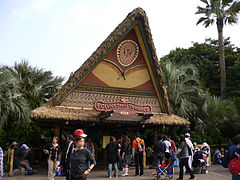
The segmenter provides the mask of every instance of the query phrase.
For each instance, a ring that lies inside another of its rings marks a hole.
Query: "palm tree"
[[[190,64],[184,64],[182,65],[174,63],[168,60],[164,62],[161,62],[161,68],[163,72],[164,76],[164,80],[168,94],[170,104],[172,108],[174,113],[178,115],[188,119],[198,108],[195,102],[197,97],[201,96],[202,92],[199,81],[198,76],[198,72],[196,67]]]
[[[237,23],[238,19],[238,17],[237,16],[240,10],[240,2],[235,0],[201,0],[204,4],[205,2],[205,7],[203,7],[197,6],[198,10],[197,10],[196,14],[201,14],[205,15],[202,17],[198,20],[197,25],[203,22],[206,28],[207,27],[215,22],[216,22],[218,33],[219,53],[219,61],[221,78],[220,83],[221,92],[221,96],[223,99],[226,98],[226,94],[225,90],[226,86],[226,72],[225,63],[224,48],[223,29],[224,25]]]
[[[17,125],[22,127],[27,124],[30,120],[28,116],[29,110],[27,102],[24,98],[22,92],[21,94],[20,89],[19,80],[15,77],[14,76],[9,69],[5,67],[1,67],[0,70],[0,131],[9,121],[9,120],[13,119],[17,120]]]
[[[20,83],[21,91],[24,95],[25,98],[27,99],[31,109],[37,108],[43,104],[57,92],[61,86],[64,79],[65,78],[59,77],[54,77],[52,72],[50,71],[45,71],[42,69],[30,66],[28,62],[24,60],[20,63],[15,63],[15,65],[11,68],[10,69],[16,78],[18,78]]]

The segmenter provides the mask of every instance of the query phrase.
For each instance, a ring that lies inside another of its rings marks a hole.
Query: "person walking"
[[[191,134],[187,133],[185,135],[185,139],[187,146],[188,144],[189,156],[188,164],[191,170],[192,167],[193,157],[194,148],[191,140],[190,135]]]
[[[65,175],[66,179],[69,180],[70,161],[69,163],[69,161],[70,155],[74,147],[73,138],[73,136],[72,135],[68,135],[67,137],[67,141],[64,147],[62,156],[61,157],[60,167],[61,165],[63,168],[63,175]]]
[[[154,154],[156,162],[156,169],[157,169],[161,166],[163,159],[165,156],[166,146],[164,142],[161,140],[163,140],[163,136],[161,135],[158,136],[158,141],[155,143],[154,148]]]
[[[142,139],[140,138],[140,134],[141,133],[137,132],[136,131],[135,138],[132,143],[132,154],[133,158],[135,161],[135,176],[139,176],[137,175],[143,176],[144,171],[143,168],[143,157],[145,150],[145,144],[144,139]],[[140,167],[140,175],[139,172],[139,165]]]
[[[123,165],[123,171],[122,176],[128,176],[128,167],[131,161],[131,151],[130,138],[127,137],[129,136],[124,136],[123,141],[123,142],[121,150]]]
[[[0,180],[2,180],[3,173],[4,163],[3,165],[4,154],[2,149],[0,146]]]
[[[57,163],[59,152],[60,147],[58,143],[59,139],[57,136],[54,136],[51,143],[48,144],[43,147],[44,154],[45,153],[48,157],[47,161],[48,163],[48,180],[54,180],[55,174],[56,174],[56,170],[58,165]]]
[[[171,157],[171,153],[170,155],[171,151],[171,144],[169,140],[168,140],[166,135],[164,135],[163,140],[163,141],[165,144],[166,145],[165,156],[167,160]]]
[[[187,146],[188,146],[185,139],[184,135],[180,134],[182,135],[179,135],[179,144],[180,144],[178,149],[176,153],[178,156],[180,162],[179,163],[180,168],[179,177],[177,180],[183,180],[183,167],[185,167],[188,172],[189,170],[190,176],[189,180],[190,179],[191,180],[195,179],[195,177],[192,170],[190,168],[188,164],[189,155],[189,151]]]
[[[70,155],[70,180],[87,180],[87,175],[89,174],[96,164],[96,162],[91,153],[87,148],[83,148],[85,147],[85,139],[86,135],[84,133],[82,129],[80,133],[80,131],[73,133],[76,134],[77,134],[74,139],[76,148],[73,149]],[[88,166],[88,162],[90,161],[90,166]]]
[[[115,137],[111,136],[110,139],[110,143],[107,144],[106,149],[107,154],[108,170],[108,178],[112,178],[113,177],[112,174],[112,166],[114,166],[114,177],[117,178],[118,176],[118,167],[117,163],[118,161],[118,157],[120,154],[120,149],[119,145],[116,141]]]

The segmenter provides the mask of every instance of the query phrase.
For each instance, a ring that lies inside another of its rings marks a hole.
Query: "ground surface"
[[[231,175],[228,170],[229,169],[224,168],[220,165],[216,166],[217,165],[212,165],[214,166],[209,167],[209,173],[207,174],[196,174],[196,179],[199,180],[231,180]],[[22,176],[8,177],[4,177],[3,180],[47,180],[47,170],[45,169],[38,169],[38,173],[30,176]],[[152,175],[149,173],[154,170],[152,169],[147,169],[147,167],[144,171],[144,176],[138,177],[134,176],[134,167],[130,168],[129,176],[127,177],[121,177],[120,175],[118,179],[127,180],[139,179],[142,180],[152,180],[154,179]],[[93,170],[87,179],[90,180],[96,180],[94,179],[101,180],[108,180],[107,175],[107,170]],[[178,178],[179,169],[175,167],[175,173],[173,179],[174,180]],[[55,180],[64,180],[65,178],[61,176],[57,176],[56,175]],[[189,175],[184,175],[184,180],[187,180],[189,177]],[[165,179],[162,175],[161,179]],[[118,174],[121,174],[120,170]]]

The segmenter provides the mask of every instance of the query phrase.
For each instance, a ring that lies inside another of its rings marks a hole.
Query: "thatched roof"
[[[81,121],[96,122],[96,123],[100,122],[100,118],[97,118],[100,113],[96,111],[91,108],[86,108],[66,107],[59,106],[48,108],[50,107],[43,106],[39,108],[32,111],[30,117],[34,119],[43,119],[47,120],[54,119],[63,119],[66,121],[70,120],[73,121]],[[187,125],[190,123],[189,122],[182,118],[178,116],[174,115],[169,115],[165,113],[155,113],[152,119],[145,120],[143,124],[147,124],[166,125]]]
[[[45,106],[36,109],[31,112],[30,117],[35,120],[39,120],[44,119],[44,120],[53,119],[71,120],[95,122],[98,121],[98,116],[100,112],[98,112],[92,108],[87,107],[76,107],[62,106],[64,105],[63,101],[67,98],[69,94],[73,92],[74,90],[88,73],[92,71],[103,58],[107,54],[114,43],[123,37],[123,35],[127,33],[137,24],[141,26],[141,30],[145,38],[148,51],[151,57],[152,68],[155,73],[156,77],[156,82],[158,85],[158,90],[161,97],[161,113],[157,112],[153,118],[144,122],[147,124],[155,124],[178,125],[185,125],[190,123],[186,120],[172,114],[172,113],[168,99],[167,92],[164,84],[162,71],[161,71],[156,53],[156,50],[153,41],[150,28],[149,26],[148,19],[144,10],[140,8],[136,8],[130,13],[128,15],[115,29],[97,49],[84,63],[68,80],[56,94],[49,100]]]

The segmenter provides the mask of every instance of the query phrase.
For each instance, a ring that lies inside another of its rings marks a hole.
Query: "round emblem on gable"
[[[122,41],[119,45],[117,49],[117,56],[119,63],[123,66],[128,66],[132,64],[136,59],[138,55],[139,51],[139,48],[136,42],[132,40],[124,40],[126,41]]]

